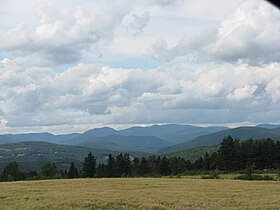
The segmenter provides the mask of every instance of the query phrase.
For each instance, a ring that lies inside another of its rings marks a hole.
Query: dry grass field
[[[0,183],[0,209],[6,210],[13,209],[53,209],[57,210],[72,209],[154,209],[211,209],[215,210],[222,209],[228,209],[232,210],[237,209],[243,210],[248,209],[258,209],[262,210],[267,209],[280,209],[280,181],[248,181],[226,180],[209,180],[195,179],[141,178],[121,178],[119,179],[86,179],[64,180],[28,181]]]

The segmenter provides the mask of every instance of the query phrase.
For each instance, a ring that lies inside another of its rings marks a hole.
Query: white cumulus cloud
[[[259,0],[249,0],[241,4],[238,8],[228,15],[220,24],[205,28],[198,33],[189,33],[182,38],[176,45],[169,47],[167,42],[162,40],[155,42],[152,46],[150,52],[150,56],[158,60],[166,62],[170,61],[179,56],[186,56],[188,59],[201,61],[201,58],[210,60],[214,60],[230,62],[234,62],[241,61],[255,65],[260,64],[280,61],[280,55],[279,51],[280,47],[280,15],[279,10],[267,2]]]

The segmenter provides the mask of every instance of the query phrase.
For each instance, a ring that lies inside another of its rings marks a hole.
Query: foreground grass
[[[159,178],[121,178],[119,179],[86,179],[64,180],[29,181],[0,183],[0,209],[64,209],[165,209],[238,209],[242,210],[247,209],[280,209],[280,182],[266,181],[248,181],[226,180],[177,179]]]

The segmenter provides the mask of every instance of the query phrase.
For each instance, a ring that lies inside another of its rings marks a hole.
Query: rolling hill
[[[188,149],[181,151],[173,153],[171,153],[163,156],[170,157],[180,157],[190,161],[193,162],[201,157],[205,157],[204,156],[207,151],[209,155],[210,154],[214,152],[217,152],[219,148],[219,144],[215,145],[212,145],[204,146]]]
[[[229,135],[230,135],[234,138],[242,140],[250,138],[275,138],[280,137],[280,128],[270,129],[258,127],[240,127],[231,129],[221,131],[207,135],[203,135],[196,138],[190,141],[184,142],[185,143],[175,145],[170,147],[164,148],[158,151],[160,153],[171,153],[180,151],[188,149],[202,146],[219,144],[223,139],[225,137]]]
[[[151,153],[155,153],[159,148],[163,148],[171,145],[172,144],[168,142],[156,137],[150,136],[125,136],[111,135],[113,136],[99,137],[91,138],[91,140],[85,141],[79,144],[81,146],[89,147],[90,148],[107,149],[115,151],[139,151]]]
[[[272,124],[259,124],[254,127],[257,127],[271,129],[280,128],[280,125]]]
[[[167,125],[156,125],[145,127],[133,127],[121,130],[116,130],[112,128],[106,127],[89,130],[83,133],[77,133],[60,135],[56,135],[49,133],[38,133],[16,134],[12,134],[0,135],[0,145],[2,144],[31,141],[43,141],[57,144],[74,145],[79,145],[86,146],[91,148],[106,149],[118,151],[133,151],[154,152],[165,147],[177,144],[182,142],[191,140],[199,136],[227,129],[226,127],[200,127],[188,125],[183,125],[169,124]]]
[[[203,127],[187,125],[169,124],[165,125],[155,125],[147,127],[133,127],[119,131],[119,135],[132,136],[153,136],[167,141],[173,144],[176,144],[182,142],[191,140],[199,136],[208,134],[223,130],[228,129],[227,127]]]
[[[89,148],[78,146],[74,146],[62,145],[45,142],[40,142],[38,141],[34,142],[25,142],[6,144],[0,145],[0,171],[2,171],[3,167],[9,162],[14,160],[18,162],[22,170],[40,170],[43,165],[48,162],[54,162],[59,168],[64,169],[68,169],[70,163],[73,162],[79,167],[81,167],[82,162],[85,156],[91,151],[97,159],[98,162],[103,162],[108,154],[116,155],[120,153],[118,152]],[[132,156],[146,156],[146,153],[138,152],[130,152],[129,154]]]

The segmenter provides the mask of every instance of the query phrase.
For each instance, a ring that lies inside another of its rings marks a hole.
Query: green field
[[[209,180],[182,178],[182,179],[157,178],[116,178],[114,179],[91,179],[59,180],[33,181],[25,181],[0,183],[0,209],[94,209],[193,209],[238,209],[242,210],[249,209],[280,209],[280,181],[248,181],[226,180]]]

